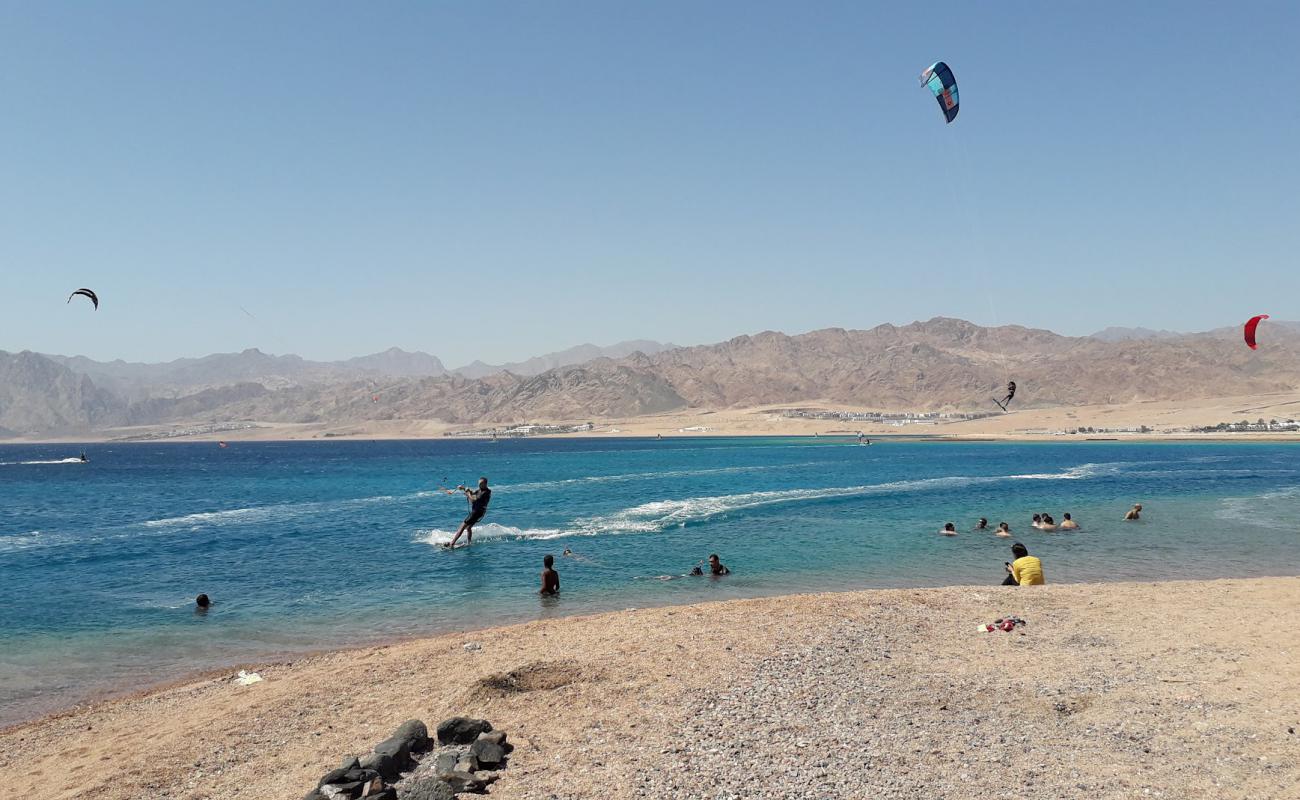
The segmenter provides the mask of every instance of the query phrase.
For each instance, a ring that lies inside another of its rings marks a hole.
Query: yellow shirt
[[[1016,559],[1011,566],[1012,574],[1020,585],[1044,585],[1045,581],[1040,560],[1032,556],[1027,556]]]

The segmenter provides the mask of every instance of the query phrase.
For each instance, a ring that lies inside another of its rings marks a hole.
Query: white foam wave
[[[1002,477],[976,477],[954,476],[858,486],[765,491],[706,497],[654,501],[611,514],[575,520],[576,532],[586,534],[642,532],[657,532],[673,527],[679,527],[728,513],[779,504],[881,494],[988,483],[1006,479]]]
[[[88,462],[76,457],[71,458],[47,460],[31,460],[12,462],[0,462],[0,466],[37,465],[76,464],[83,464]]]
[[[1229,522],[1270,529],[1286,528],[1295,529],[1295,517],[1300,511],[1300,487],[1291,487],[1248,497],[1226,498],[1220,501],[1220,507],[1215,513],[1216,518]],[[1287,519],[1287,511],[1291,518]]]
[[[13,552],[44,546],[50,543],[51,537],[38,530],[26,533],[0,536],[0,553]]]
[[[489,539],[536,539],[540,540],[556,538],[574,532],[557,529],[525,529],[492,523],[475,526],[473,533],[474,540]],[[454,535],[454,531],[440,529],[418,530],[411,542],[439,546],[449,543]]]

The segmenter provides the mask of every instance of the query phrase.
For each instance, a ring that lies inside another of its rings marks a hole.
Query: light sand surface
[[[518,749],[491,796],[502,798],[1122,798],[1300,798],[1300,577],[1202,582],[885,590],[758,599],[567,618],[326,655],[260,669],[265,682],[241,688],[224,679],[205,679],[27,724],[0,734],[0,796],[17,798],[297,798],[346,754],[365,752],[408,717],[433,723],[455,714],[481,715],[508,732]],[[1024,633],[978,633],[977,625],[1008,613],[1028,619]],[[513,672],[513,690],[493,689],[484,678]]]
[[[696,409],[630,418],[582,420],[531,420],[526,422],[565,424],[595,423],[594,431],[563,436],[615,437],[620,436],[657,437],[824,435],[851,435],[859,430],[872,437],[903,435],[958,439],[1053,440],[1060,441],[1081,440],[1089,436],[1116,437],[1125,440],[1169,440],[1173,438],[1300,441],[1300,433],[1170,433],[1179,429],[1243,421],[1300,419],[1300,393],[1277,394],[1101,405],[1036,408],[1013,404],[1011,412],[974,420],[939,420],[932,424],[893,425],[864,422],[783,417],[782,410],[796,408],[835,411],[906,411],[902,409],[863,408],[814,400],[743,409]],[[443,437],[446,433],[491,428],[491,422],[470,426],[418,420],[363,421],[345,425],[272,423],[256,423],[254,428],[177,436],[153,441],[377,440]],[[105,441],[165,432],[184,432],[188,426],[113,429],[93,434],[39,440],[72,442]],[[1153,434],[1105,433],[1065,436],[1058,433],[1079,428],[1136,429],[1144,425],[1152,429]]]

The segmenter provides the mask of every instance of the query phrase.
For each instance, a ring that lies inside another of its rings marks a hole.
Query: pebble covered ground
[[[346,753],[361,753],[403,720],[464,714],[491,719],[509,732],[516,749],[490,797],[537,800],[650,798],[1300,798],[1300,578],[1229,581],[872,591],[759,599],[561,619],[327,655],[258,668],[265,681],[240,688],[224,677],[197,680],[132,698],[88,707],[0,733],[0,768],[14,797],[211,800],[300,797]],[[978,626],[1013,613],[1029,623],[1011,632],[982,632]]]

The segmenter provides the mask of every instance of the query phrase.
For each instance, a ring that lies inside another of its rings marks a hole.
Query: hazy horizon
[[[582,343],[645,339],[690,344],[722,341],[744,332],[856,328],[943,316],[1086,335],[1111,326],[1206,331],[1263,313],[1296,318],[1274,300],[1300,293],[1293,255],[1300,250],[1300,163],[1285,146],[1300,135],[1300,109],[1282,97],[1300,75],[1288,53],[1300,12],[1293,4],[1027,6],[730,3],[615,6],[591,2],[387,5],[176,5],[152,0],[126,6],[55,2],[7,6],[0,35],[6,102],[0,194],[1,349],[153,362],[254,348],[327,362],[397,347],[434,354],[450,365],[512,362]],[[961,115],[948,126],[916,75],[938,58],[952,66],[961,90]],[[100,311],[66,295],[82,285],[100,292]]]

